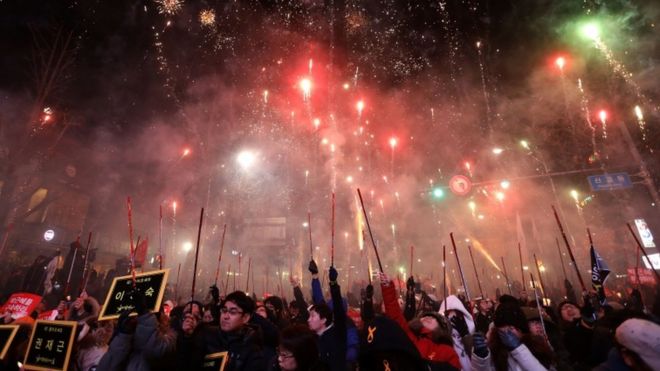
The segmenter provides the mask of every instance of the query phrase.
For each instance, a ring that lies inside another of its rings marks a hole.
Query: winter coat
[[[457,354],[453,347],[445,344],[438,344],[426,337],[419,337],[413,333],[404,317],[401,309],[398,303],[396,291],[394,285],[391,281],[388,285],[381,284],[381,288],[386,315],[397,323],[405,332],[408,337],[416,347],[424,359],[434,362],[445,362],[457,369],[461,369],[461,365]]]
[[[473,318],[458,297],[451,295],[446,298],[446,301],[441,304],[439,311],[440,314],[444,315],[447,310],[455,310],[461,312],[465,319],[468,329],[469,334],[462,338],[456,329],[452,329],[452,338],[455,350],[459,358],[461,365],[461,369],[464,371],[471,371],[471,365],[470,357],[471,349],[471,335],[475,330],[475,326]]]
[[[633,371],[624,361],[619,352],[616,348],[612,348],[609,353],[607,360],[599,365],[592,370],[594,371]]]
[[[176,333],[168,328],[161,329],[153,312],[138,316],[136,329],[134,334],[130,334],[118,333],[110,343],[109,349],[101,359],[96,371],[130,370],[133,371],[148,371],[152,369],[150,364],[174,352],[176,345]]]
[[[108,345],[103,345],[101,346],[94,346],[87,348],[78,350],[76,357],[76,369],[80,371],[95,371],[97,368],[101,359],[108,350]]]
[[[206,354],[210,354],[227,351],[228,353],[228,362],[224,371],[242,371],[263,370],[267,369],[267,359],[265,358],[259,338],[258,330],[248,325],[235,332],[230,333],[222,331],[219,327],[211,327],[205,330],[204,336],[206,347]]]
[[[547,369],[538,361],[527,347],[523,343],[515,349],[509,352],[508,361],[508,371],[547,371]],[[472,370],[477,371],[495,371],[496,369],[491,357],[490,351],[487,357],[481,358],[475,354],[472,354],[471,363]]]
[[[344,322],[346,325],[346,361],[349,363],[353,363],[357,362],[359,354],[359,336],[358,331],[354,323],[346,319],[347,303],[339,294],[339,298],[332,297],[326,304],[334,310],[334,303],[342,303],[341,308],[343,312]],[[320,282],[316,277],[312,281],[312,296],[314,303],[325,303]]]

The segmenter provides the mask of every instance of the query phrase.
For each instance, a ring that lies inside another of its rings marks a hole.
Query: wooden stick
[[[560,220],[554,205],[552,205],[552,209],[554,214],[554,216],[559,228],[567,249],[577,275],[582,289],[585,293],[587,290],[580,272],[575,259],[571,248],[567,238]]]
[[[178,294],[179,280],[181,267],[181,263],[179,263],[178,266],[176,279],[175,286],[175,301],[178,301]]]
[[[446,303],[447,293],[447,282],[446,265],[447,267],[446,260],[446,247],[447,246],[443,245],[443,303]]]
[[[127,206],[128,222],[129,234],[130,256],[130,267],[132,278],[133,284],[134,289],[136,285],[136,276],[134,260],[135,248],[133,242],[133,234],[132,213],[132,209],[131,198],[127,196]]]
[[[453,232],[450,232],[450,237],[457,262],[461,279],[468,301],[470,301],[471,300],[468,287],[465,278],[459,256],[458,255],[457,249],[453,235]]]
[[[335,239],[335,194],[333,191],[332,196],[332,205],[331,226],[331,266],[334,267],[334,261]]]
[[[413,275],[413,271],[414,253],[414,246],[412,245],[410,245],[410,274],[411,278]]]
[[[536,267],[539,280],[539,285],[541,289],[541,294],[542,292],[543,297],[546,297],[545,288],[543,281],[541,272],[540,265],[535,253],[533,255]]]
[[[310,260],[314,260],[313,251],[312,233],[311,224],[311,214],[312,213],[308,212],[308,224],[309,238],[310,256]]]
[[[468,248],[471,259],[473,266],[476,278],[482,299],[486,298],[485,297],[482,288],[478,272],[473,255],[471,245],[468,245]]]
[[[246,293],[249,292],[250,273],[251,269],[251,257],[249,257],[248,264],[247,276],[246,283]]]
[[[197,271],[199,253],[201,238],[201,234],[203,222],[204,212],[204,208],[201,208],[197,239],[195,255],[192,284],[191,295],[191,301],[194,301],[195,290]]]
[[[79,293],[82,293],[86,288],[86,278],[88,270],[88,258],[92,237],[92,232],[89,232],[88,239],[85,251],[84,259],[83,264],[83,273],[79,287]]]
[[[224,244],[227,226],[228,225],[224,224],[223,229],[222,237],[221,240],[221,244],[220,248],[218,261],[215,276],[215,281],[214,285],[217,286],[221,262],[222,254],[223,254]]]
[[[518,242],[519,259],[520,261],[521,276],[522,282],[521,280],[522,288],[524,291],[526,288],[524,274],[524,268],[522,256],[522,251],[520,242]]]
[[[159,264],[159,269],[162,270],[163,264],[162,242],[162,224],[163,216],[162,209],[162,205],[163,204],[159,205],[159,252],[158,256]]]
[[[384,272],[377,248],[370,225],[368,218],[368,215],[366,209],[364,205],[363,198],[361,194],[360,190],[358,187],[357,191],[362,208],[362,209],[365,219],[369,233],[376,256],[379,267],[380,272],[384,274]]]
[[[502,266],[503,268],[503,272],[506,282],[507,287],[510,295],[512,295],[512,290],[510,282],[508,276],[504,259],[505,258],[501,257]]]
[[[556,242],[557,250],[558,248],[559,256],[563,273],[566,282],[568,280],[567,275],[567,274],[563,260],[563,258],[558,238],[555,238]]]

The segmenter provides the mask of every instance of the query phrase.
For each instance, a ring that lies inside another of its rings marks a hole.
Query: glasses
[[[228,313],[231,315],[237,315],[245,313],[236,308],[231,308],[223,307],[219,310],[224,314]]]
[[[279,351],[277,353],[278,358],[286,359],[291,358],[292,358],[295,356],[291,353],[289,352],[285,352]]]

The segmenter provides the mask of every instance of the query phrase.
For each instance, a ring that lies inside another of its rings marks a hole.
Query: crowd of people
[[[628,295],[618,300],[600,300],[595,292],[585,292],[578,303],[573,297],[551,305],[541,299],[528,300],[526,295],[495,294],[493,298],[480,297],[469,300],[462,294],[439,297],[423,290],[413,276],[398,287],[386,273],[378,273],[361,291],[359,301],[347,300],[338,283],[339,273],[333,266],[328,269],[327,287],[323,287],[317,265],[313,259],[308,266],[311,292],[306,296],[299,279],[291,277],[291,296],[282,295],[259,298],[253,293],[234,291],[222,296],[219,287],[211,286],[205,300],[177,303],[166,292],[158,311],[148,309],[143,292],[133,291],[129,300],[134,308],[123,312],[117,320],[99,320],[99,300],[83,290],[78,298],[59,302],[50,309],[45,301],[32,314],[22,318],[15,318],[10,312],[0,313],[3,324],[17,323],[21,327],[0,365],[1,370],[21,369],[34,320],[45,311],[57,308],[57,319],[78,322],[77,332],[68,369],[81,371],[148,370],[201,370],[208,366],[206,356],[226,351],[225,371],[314,370],[465,370],[596,370],[600,371],[629,370],[660,370],[660,295],[655,295],[655,302],[645,307],[639,290],[630,288]]]

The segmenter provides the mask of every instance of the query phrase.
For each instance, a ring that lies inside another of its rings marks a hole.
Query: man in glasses
[[[243,292],[236,291],[226,296],[220,307],[220,327],[212,327],[207,330],[205,338],[207,354],[228,351],[228,361],[225,371],[262,370],[266,369],[266,360],[259,340],[258,329],[248,323],[255,309],[255,304],[252,299]]]

